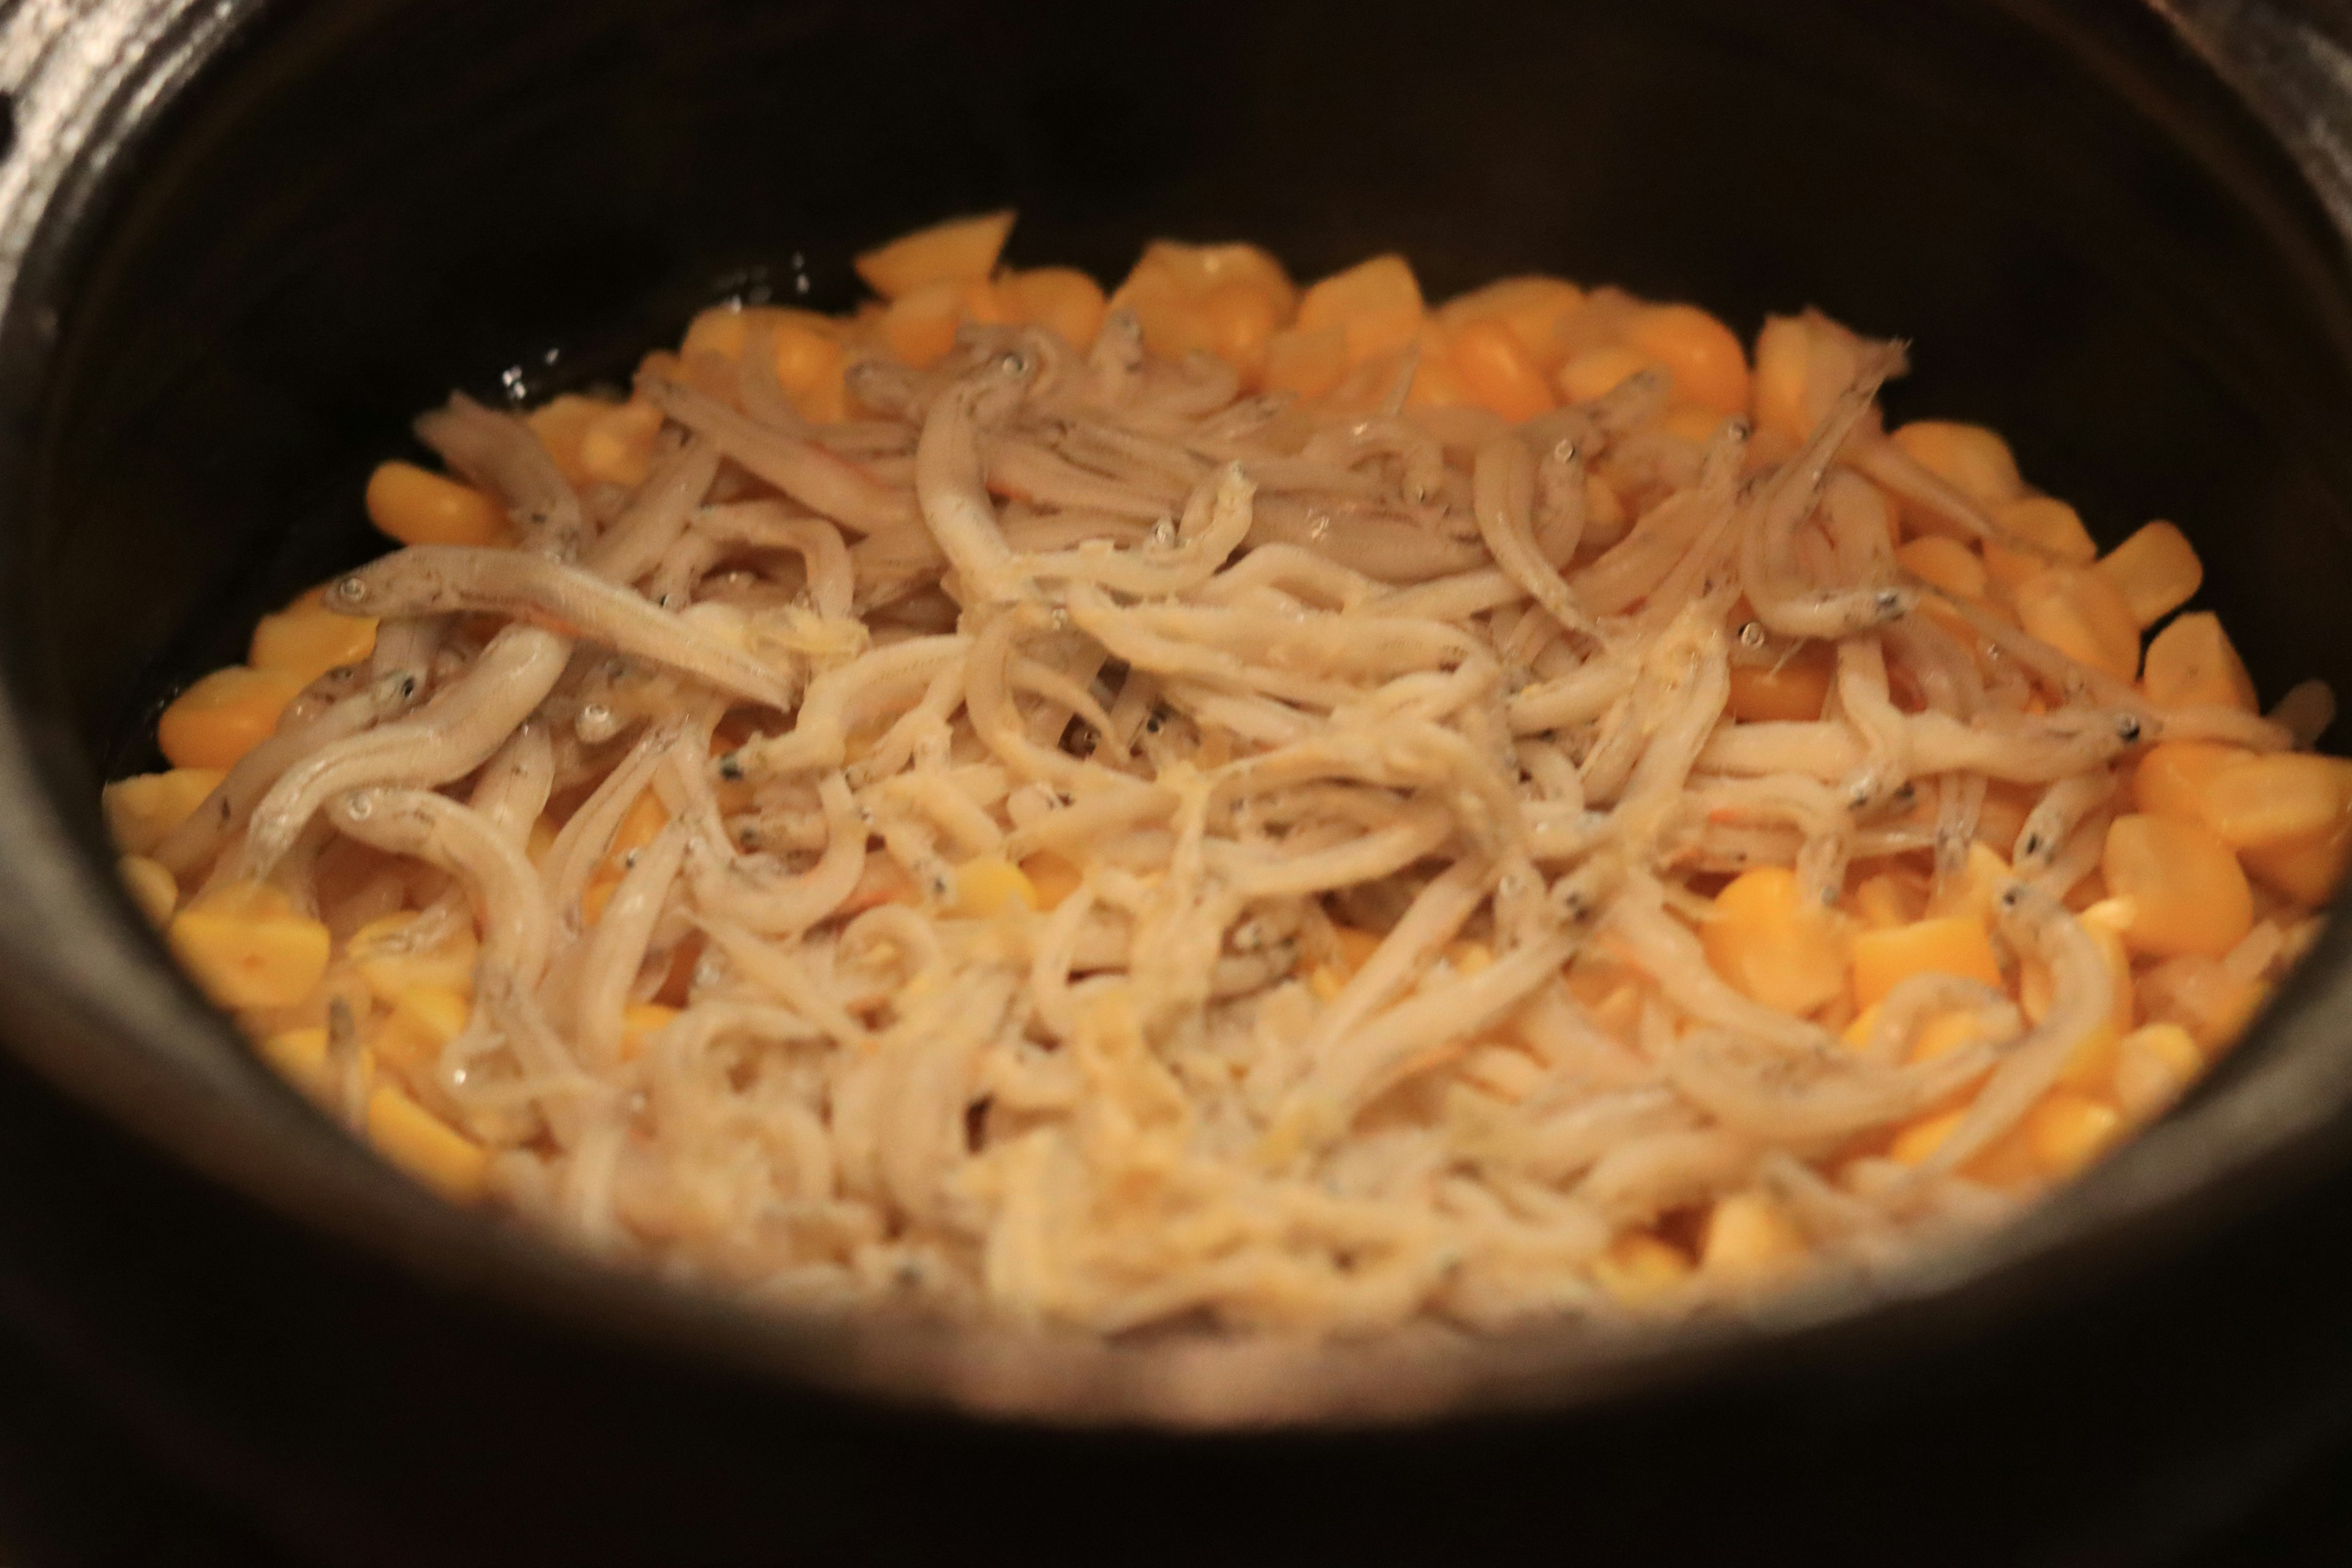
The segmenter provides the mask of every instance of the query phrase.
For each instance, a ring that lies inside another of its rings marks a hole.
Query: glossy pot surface
[[[162,1463],[290,1552],[347,1563],[898,1561],[940,1552],[1151,1561],[1464,1561],[1523,1547],[1670,1563],[1727,1548],[1962,1562],[2150,1558],[2228,1514],[2347,1409],[2352,1228],[2352,971],[2333,931],[2252,1042],[2163,1126],[2024,1224],[1871,1290],[1818,1289],[1685,1330],[1528,1334],[1465,1350],[1081,1344],[1015,1333],[770,1318],[609,1273],[405,1187],[266,1074],[176,975],[108,875],[95,802],[100,779],[152,764],[145,732],[174,684],[236,656],[254,614],[374,548],[356,502],[363,474],[450,385],[537,395],[613,370],[730,290],[845,305],[855,248],[945,213],[1018,205],[1013,258],[1118,273],[1150,237],[1254,237],[1309,277],[1383,248],[1409,254],[1432,294],[1538,268],[1711,305],[1742,329],[1805,304],[1917,345],[1893,411],[1987,421],[2109,542],[2158,514],[2187,529],[2266,697],[2312,674],[2352,690],[2352,289],[2330,116],[2352,117],[2327,63],[2334,17],[2237,3],[2158,8],[2124,0],[1578,0],[1554,5],[796,4],[765,0],[130,0],[0,17],[0,79],[14,89],[16,144],[0,171],[0,1325],[71,1371]]]

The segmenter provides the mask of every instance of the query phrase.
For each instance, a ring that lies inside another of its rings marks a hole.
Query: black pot
[[[1736,1320],[1615,1336],[1539,1334],[1467,1352],[1098,1347],[1005,1333],[768,1318],[604,1271],[408,1188],[270,1079],[172,969],[109,876],[96,806],[100,778],[147,764],[147,721],[175,680],[232,658],[255,611],[372,549],[355,501],[363,472],[450,384],[539,392],[612,368],[730,288],[843,305],[853,248],[941,214],[1017,204],[1016,259],[1077,261],[1109,278],[1153,235],[1258,238],[1307,275],[1396,246],[1436,292],[1533,268],[1714,305],[1741,327],[1806,303],[1918,346],[1896,410],[1987,420],[2109,541],[2154,514],[2188,529],[2266,696],[2309,674],[2352,688],[2352,282],[2343,16],[2259,0],[1580,0],[1564,5],[796,4],[775,0],[70,0],[0,14],[17,143],[0,169],[0,1329],[47,1360],[226,1530],[310,1561],[363,1563],[986,1561],[1459,1562],[1527,1550],[1585,1560],[2114,1562],[2160,1558],[2209,1530],[2352,1416],[2352,1025],[2347,940],[2334,931],[2223,1073],[2150,1134],[2021,1225],[1867,1294],[1815,1289]]]

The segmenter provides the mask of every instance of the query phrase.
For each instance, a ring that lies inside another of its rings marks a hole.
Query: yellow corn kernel
[[[284,673],[232,666],[206,674],[180,693],[164,710],[158,722],[157,742],[166,758],[179,768],[227,769],[272,732],[282,711],[305,684]]]
[[[1555,374],[1554,384],[1564,401],[1570,404],[1586,403],[1599,398],[1634,375],[1650,368],[1650,361],[1633,350],[1617,344],[1587,350],[1568,360]]]
[[[600,405],[581,432],[577,462],[583,479],[630,488],[642,484],[651,470],[664,416],[650,401],[632,401],[615,405]]]
[[[1985,426],[1955,422],[1926,420],[1906,424],[1891,433],[1893,441],[1909,457],[1981,507],[1991,510],[2021,499],[2024,489],[2014,458],[2003,437]]]
[[[2133,1120],[2144,1120],[2156,1114],[2178,1098],[2203,1069],[2204,1058],[2190,1034],[2177,1023],[2157,1023],[2134,1031],[2119,1043],[2113,1079],[2114,1093],[2121,1110]]]
[[[622,1060],[631,1060],[642,1054],[647,1039],[666,1026],[677,1016],[678,1009],[657,1003],[639,1002],[627,1004],[623,1010]]]
[[[439,1060],[444,1047],[464,1029],[471,1009],[467,997],[453,990],[435,985],[413,985],[403,990],[393,999],[389,1014],[371,1044],[383,1059],[404,1068],[420,1068]]]
[[[1808,640],[1788,657],[1769,665],[1732,665],[1727,710],[1734,718],[1748,722],[1776,721],[1811,721],[1820,719],[1834,676],[1835,656],[1832,644]]]
[[[926,286],[987,279],[993,271],[1016,215],[1010,209],[946,221],[901,237],[856,257],[852,264],[860,278],[885,300],[897,300]]]
[[[1697,403],[1677,403],[1669,406],[1659,418],[1654,427],[1696,446],[1705,446],[1720,429],[1725,417]]]
[[[1309,973],[1307,982],[1310,991],[1318,1001],[1328,1003],[1336,999],[1344,988],[1347,977],[1337,968],[1329,964],[1320,964]]]
[[[332,1088],[329,1055],[329,1033],[324,1027],[311,1026],[280,1031],[259,1039],[257,1052],[283,1079],[314,1100],[325,1100]],[[372,1059],[362,1057],[362,1071],[372,1070]]]
[[[1919,921],[1906,925],[1862,931],[1854,936],[1852,947],[1853,994],[1857,1006],[1866,1007],[1877,1002],[1903,980],[1918,973],[1937,973],[1976,980],[1999,989],[2002,975],[1982,923],[1972,916],[1954,915]]]
[[[1700,1269],[1711,1276],[1750,1279],[1780,1273],[1801,1259],[1807,1250],[1804,1237],[1780,1203],[1765,1193],[1752,1190],[1727,1194],[1716,1203],[1709,1213],[1700,1256]]]
[[[2092,569],[2060,566],[2049,568],[2017,584],[2012,595],[2019,621],[2025,631],[2077,661],[2129,681],[2137,677],[2140,649],[2139,626],[2122,591],[2110,577]]]
[[[470,997],[478,943],[470,921],[447,930],[424,925],[416,911],[399,911],[365,923],[348,938],[344,952],[377,1000],[387,1006],[394,1006],[403,994],[420,987],[435,987]]]
[[[2204,822],[2226,843],[2241,850],[2284,842],[2309,840],[2335,826],[2352,802],[2352,763],[2310,753],[2283,752],[2265,754],[2240,753],[2212,771],[2199,804]]]
[[[1957,596],[1975,600],[1982,599],[1989,590],[1989,581],[1984,563],[1969,546],[1959,541],[1941,535],[1925,535],[1902,544],[1895,552],[1898,563],[1921,579]]]
[[[2352,816],[2346,816],[2329,827],[2309,837],[2281,841],[2241,851],[2241,860],[2247,869],[2269,886],[2305,905],[2317,906],[2331,902],[2352,858]]]
[[[2135,952],[2162,956],[2223,953],[2247,934],[2252,921],[2252,893],[2235,853],[2203,824],[2134,813],[2116,817],[2109,827],[2101,867],[2111,893],[2130,902],[2133,913],[2123,938]]]
[[[1078,867],[1062,856],[1050,851],[1042,851],[1027,858],[1019,864],[1031,884],[1039,910],[1055,910],[1083,884],[1084,875]]]
[[[2097,563],[2095,569],[2119,587],[2138,626],[2145,628],[2193,596],[2202,580],[2202,563],[2181,531],[2171,522],[2159,521],[2143,526]]]
[[[306,603],[260,619],[251,637],[247,663],[252,668],[283,673],[303,686],[331,670],[367,660],[373,648],[377,624],[373,617],[342,616]]]
[[[1502,279],[1447,301],[1435,312],[1442,324],[1458,339],[1462,330],[1475,322],[1496,322],[1508,331],[1540,376],[1556,370],[1564,356],[1559,328],[1584,302],[1583,291],[1566,280],[1542,275]]]
[[[2123,1130],[2123,1117],[2115,1106],[2074,1090],[2053,1089],[2028,1115],[2025,1129],[2036,1163],[2053,1177],[2064,1177],[2079,1171],[2111,1145]]]
[[[489,497],[470,487],[405,462],[387,461],[375,468],[365,489],[364,505],[371,521],[382,531],[405,544],[440,543],[480,546],[497,543],[505,536],[509,523],[504,510]]]
[[[1793,1014],[1807,1014],[1839,994],[1845,986],[1849,940],[1841,919],[1806,897],[1792,872],[1782,867],[1762,867],[1742,873],[1716,896],[1713,917],[1701,925],[1700,935],[1711,965],[1733,986],[1758,1002]]]
[[[1338,325],[1344,333],[1349,363],[1352,365],[1401,351],[1414,342],[1425,313],[1420,286],[1407,261],[1394,253],[1378,256],[1315,282],[1301,295],[1295,325],[1307,331]]]
[[[1093,278],[1074,268],[1052,267],[1011,273],[997,285],[1013,321],[1045,327],[1074,347],[1084,350],[1095,341],[1108,307],[1104,292]]]
[[[1617,1238],[1591,1267],[1596,1279],[1622,1306],[1636,1308],[1654,1302],[1687,1280],[1693,1271],[1690,1261],[1679,1249],[1647,1233],[1630,1232]]]
[[[992,918],[1018,906],[1030,911],[1038,909],[1039,902],[1035,889],[1019,867],[998,858],[982,858],[966,862],[956,870],[956,912],[980,918]]]
[[[1924,1163],[1947,1141],[1967,1113],[1964,1107],[1921,1119],[1906,1125],[1896,1134],[1888,1150],[1888,1157],[1904,1165],[1916,1166]]]
[[[835,322],[807,312],[789,311],[772,328],[776,376],[796,411],[814,424],[841,423],[848,416],[845,376],[849,355]]]
[[[1853,342],[1815,317],[1769,317],[1757,340],[1750,395],[1762,448],[1781,445],[1791,450],[1810,436],[1836,392],[1851,382],[1855,365]]]
[[[118,860],[118,873],[133,900],[152,923],[160,929],[167,926],[178,903],[179,889],[171,870],[158,862],[141,855],[124,855]]]
[[[1623,345],[1667,371],[1675,400],[1697,404],[1722,417],[1745,412],[1750,400],[1750,374],[1744,350],[1737,335],[1709,312],[1686,303],[1651,306],[1635,312],[1622,330]]]
[[[160,773],[138,775],[106,784],[102,797],[104,815],[115,847],[128,854],[146,855],[194,811],[224,777],[222,770],[208,768],[180,768]]]
[[[1201,299],[1224,287],[1245,287],[1265,297],[1286,323],[1297,312],[1300,293],[1277,258],[1261,247],[1243,242],[1200,245],[1160,239],[1148,245],[1138,265],[1139,270],[1148,266],[1162,273],[1180,293],[1190,299]]]
[[[386,1084],[376,1087],[368,1099],[366,1122],[369,1142],[389,1161],[451,1201],[470,1202],[483,1194],[488,1159],[484,1150],[394,1086]]]
[[[1265,391],[1289,392],[1305,400],[1319,399],[1333,392],[1346,376],[1349,369],[1346,331],[1337,326],[1308,331],[1293,328],[1276,333],[1269,340],[1264,378]]]
[[[1538,363],[1507,323],[1499,320],[1474,320],[1449,328],[1453,367],[1476,404],[1517,424],[1552,408],[1557,400]]]
[[[298,913],[284,891],[264,884],[233,886],[178,912],[166,931],[169,943],[181,963],[219,1005],[235,1011],[290,1005],[310,992],[324,975],[332,945],[326,925]]]
[[[2259,708],[2256,692],[2247,670],[2217,616],[2210,612],[2190,612],[2176,617],[2149,641],[2145,655],[2142,685],[2150,700],[2161,706],[2216,705],[2252,713]]]
[[[2089,565],[2097,558],[2096,545],[2074,508],[2063,501],[2046,497],[2032,497],[1995,508],[1991,516],[2001,535],[2032,546],[2061,564]]]
[[[2203,742],[2164,742],[2147,749],[2132,778],[2132,796],[2139,811],[2188,821],[2204,821],[2205,804],[2214,778],[2232,763],[2252,755],[2241,748]]]

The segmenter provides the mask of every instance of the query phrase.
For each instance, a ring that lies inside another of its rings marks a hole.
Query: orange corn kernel
[[[1670,406],[1659,419],[1657,427],[1695,445],[1706,446],[1720,429],[1725,417],[1713,410],[1696,403],[1678,403]]]
[[[2242,850],[2240,857],[2246,869],[2268,886],[2309,907],[2331,902],[2352,858],[2352,816],[2347,816],[2329,827],[2305,837],[2283,840]]]
[[[929,286],[983,281],[992,275],[1016,216],[1012,210],[946,221],[908,234],[856,257],[853,264],[859,277],[882,298],[896,301]]]
[[[2210,612],[2192,612],[2178,616],[2149,641],[2146,652],[2141,686],[2152,702],[2167,707],[2199,705],[2226,706],[2248,712],[2259,710],[2256,692],[2249,674],[2217,616]]]
[[[1310,331],[1294,328],[1277,333],[1269,341],[1263,389],[1272,392],[1288,392],[1308,401],[1330,395],[1346,376],[1349,367],[1347,341],[1345,331],[1337,326]]]
[[[1438,309],[1437,317],[1449,331],[1456,334],[1474,322],[1496,322],[1508,331],[1539,375],[1555,371],[1565,356],[1559,329],[1584,303],[1584,293],[1572,283],[1546,276],[1523,276],[1500,279],[1453,299]]]
[[[2049,497],[2032,497],[1995,508],[1992,517],[2002,536],[2031,546],[2063,564],[2089,565],[2098,557],[2096,546],[2074,506]]]
[[[1841,993],[1846,985],[1849,939],[1841,919],[1807,899],[1792,872],[1782,867],[1760,867],[1744,872],[1716,895],[1713,916],[1699,931],[1711,966],[1736,988],[1758,1002],[1793,1014],[1808,1014]]]
[[[917,369],[928,368],[951,351],[957,331],[967,321],[1001,321],[1006,318],[992,286],[983,279],[963,282],[945,281],[926,284],[894,299],[880,320],[880,334],[885,348],[901,363]]]
[[[1046,327],[1074,347],[1084,349],[1094,342],[1108,307],[1104,292],[1093,278],[1076,268],[1051,267],[1010,273],[996,285],[1013,321]]]
[[[1811,721],[1820,719],[1834,676],[1835,651],[1830,643],[1808,641],[1788,658],[1771,665],[1732,665],[1727,711],[1741,721]]]
[[[648,1038],[661,1030],[678,1016],[679,1009],[658,1003],[647,1002],[632,1002],[623,1008],[623,1033],[620,1054],[623,1060],[633,1060],[642,1054]]]
[[[1631,349],[1619,346],[1607,346],[1586,351],[1568,360],[1555,375],[1554,384],[1565,402],[1572,405],[1593,401],[1650,366],[1650,362]]]
[[[367,659],[373,649],[377,623],[373,617],[344,616],[304,604],[261,618],[249,643],[248,664],[252,668],[282,673],[305,685],[330,670]]]
[[[2052,1177],[2064,1177],[2078,1172],[2111,1146],[2125,1128],[2121,1113],[2114,1105],[2074,1090],[2053,1089],[2029,1113],[2024,1129],[2037,1164]]]
[[[176,768],[227,769],[272,731],[283,710],[305,683],[284,672],[232,666],[207,674],[188,687],[166,707],[158,722],[158,744]]]
[[[2145,525],[2098,562],[2096,569],[2120,589],[2138,626],[2144,628],[2189,600],[2202,584],[2202,563],[2182,532],[2170,522],[2158,521]]]
[[[954,912],[970,918],[991,919],[1018,908],[1034,912],[1040,904],[1035,891],[1024,872],[1014,864],[996,857],[984,857],[962,863],[955,870]]]
[[[1750,401],[1750,373],[1740,340],[1715,316],[1687,303],[1649,307],[1634,315],[1622,332],[1624,345],[1666,369],[1673,381],[1675,399],[1697,404],[1725,416],[1746,412]]]
[[[2203,824],[2171,817],[2135,814],[2116,817],[2108,829],[2101,868],[2111,894],[2130,902],[2132,913],[2123,939],[2135,952],[2165,956],[2189,954],[2221,955],[2247,934],[2252,921],[2252,893],[2235,853]]]
[[[2258,755],[2245,752],[2229,759],[2210,775],[2200,805],[2204,821],[2223,841],[2240,851],[2285,842],[2308,841],[2334,828],[2352,803],[2352,763],[2309,753],[2285,752]]]
[[[2002,975],[1982,923],[1969,916],[1944,916],[1895,927],[1864,931],[1853,938],[1853,992],[1857,1006],[1866,1007],[1879,1001],[1901,981],[1919,973],[1938,973],[1979,981],[1997,989],[2002,985]]]
[[[1286,324],[1297,311],[1300,293],[1280,261],[1268,251],[1245,242],[1198,245],[1161,239],[1148,244],[1136,270],[1150,268],[1161,272],[1183,298],[1199,299],[1224,287],[1236,286],[1256,292],[1269,302],[1281,324]]]
[[[444,930],[425,921],[416,911],[399,911],[365,923],[350,936],[345,944],[345,957],[375,998],[388,1007],[396,1005],[400,995],[418,987],[436,987],[467,996],[472,994],[478,943],[470,921]]]
[[[1620,1237],[1591,1266],[1594,1277],[1621,1305],[1636,1308],[1657,1300],[1687,1279],[1693,1270],[1690,1261],[1679,1249],[1647,1233],[1633,1232]]]
[[[1191,312],[1200,348],[1223,360],[1239,373],[1245,387],[1255,388],[1263,384],[1271,340],[1284,324],[1278,305],[1260,288],[1245,281],[1235,280],[1216,286],[1194,303]]]
[[[1336,325],[1344,331],[1349,362],[1351,365],[1402,350],[1413,342],[1425,312],[1418,282],[1405,258],[1393,253],[1376,257],[1317,281],[1301,295],[1296,324],[1306,331]]]
[[[502,508],[489,497],[468,486],[404,462],[389,460],[374,468],[365,490],[364,505],[371,521],[380,531],[405,544],[488,545],[499,542],[507,533],[507,517]]]
[[[1709,1275],[1750,1278],[1778,1273],[1800,1260],[1807,1251],[1805,1237],[1780,1203],[1766,1193],[1752,1190],[1727,1194],[1717,1201],[1709,1213],[1700,1256],[1700,1268]]]
[[[167,931],[169,944],[183,965],[221,1007],[236,1010],[288,1006],[306,996],[324,975],[332,945],[327,926],[298,912],[283,890],[265,884],[237,884],[213,894],[174,915]]]
[[[2040,573],[2015,587],[2014,603],[2023,630],[2081,663],[2129,681],[2138,676],[2139,626],[2121,589],[2107,576],[2094,569],[2057,566]]]
[[[1907,1166],[1916,1166],[1925,1163],[1951,1135],[1967,1113],[1964,1107],[1927,1117],[1907,1125],[1897,1133],[1887,1152],[1892,1160]]]
[[[1958,540],[1939,535],[1926,535],[1903,543],[1895,552],[1897,562],[1922,580],[1958,596],[1973,600],[1982,600],[1990,587],[1986,566],[1978,554]]]
[[[1453,366],[1475,403],[1515,423],[1524,421],[1553,407],[1556,400],[1537,363],[1507,324],[1499,319],[1470,320],[1451,330]]]
[[[481,1197],[486,1186],[488,1158],[485,1151],[397,1088],[387,1084],[375,1087],[367,1102],[366,1123],[369,1142],[386,1159],[452,1202],[470,1202]]]
[[[582,480],[633,488],[642,483],[651,471],[664,416],[651,402],[633,401],[602,407],[582,431],[577,459]]]
[[[1852,899],[1853,910],[1869,928],[1879,929],[1906,925],[1921,919],[1923,901],[1916,886],[1903,877],[1886,872],[1866,878],[1855,888]]]
[[[798,413],[814,424],[839,423],[847,417],[847,396],[845,380],[848,353],[833,323],[816,317],[817,325],[802,319],[802,312],[790,312],[790,318],[778,322],[772,331],[777,379]]]
[[[2115,1097],[2124,1112],[2136,1120],[2150,1117],[2175,1100],[2203,1071],[2204,1058],[2190,1034],[2178,1024],[2158,1022],[2137,1030],[2119,1042],[2114,1076]]]
[[[1049,911],[1055,909],[1082,885],[1084,877],[1078,867],[1062,856],[1050,851],[1042,851],[1027,858],[1020,863],[1033,888],[1039,909]]]
[[[402,1068],[422,1068],[438,1061],[444,1047],[464,1029],[472,1007],[468,996],[441,986],[419,985],[403,989],[393,1001],[390,1012],[371,1043],[381,1058]]]
[[[2142,1007],[2155,1021],[2179,1023],[2204,1052],[2217,1052],[2234,1041],[2259,1009],[2267,995],[2266,988],[2259,982],[2237,978],[2218,958],[2203,955],[2184,955],[2165,960],[2139,975],[2137,990]]]
[[[2004,438],[1984,426],[1925,419],[1904,426],[1892,432],[1892,440],[1908,456],[1982,508],[1995,509],[2021,498],[2024,487],[2014,458]]]
[[[587,477],[580,463],[581,441],[590,423],[611,405],[602,401],[567,393],[557,396],[525,415],[524,420],[568,481],[575,485],[584,482]]]
[[[119,857],[117,866],[118,875],[131,897],[152,925],[160,929],[166,927],[179,902],[179,887],[172,872],[162,864],[142,855],[129,854]]]
[[[195,810],[223,779],[223,770],[207,768],[180,768],[163,772],[132,776],[106,784],[102,796],[103,813],[115,847],[127,854],[145,856]]]
[[[2204,821],[2204,804],[2215,775],[2229,765],[2252,754],[2240,748],[2213,742],[2163,742],[2147,749],[2132,777],[2132,795],[2139,811],[2189,821]]]
[[[1851,335],[1816,314],[1768,318],[1757,340],[1753,373],[1750,381],[1752,404],[1762,447],[1777,443],[1791,450],[1810,436],[1833,399],[1851,383],[1857,366],[1856,343]]]

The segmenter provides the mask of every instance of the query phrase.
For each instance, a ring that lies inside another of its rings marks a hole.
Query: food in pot
[[[1002,267],[1010,214],[926,229],[860,258],[876,298],[843,318],[751,303],[708,310],[632,384],[503,412],[458,396],[416,423],[440,468],[386,462],[367,484],[368,514],[404,547],[266,617],[246,663],[189,686],[158,725],[170,770],[113,784],[105,799],[129,884],[192,973],[278,1068],[402,1166],[452,1197],[505,1205],[613,1258],[793,1303],[903,1301],[1118,1331],[1175,1322],[1340,1331],[1700,1309],[1823,1267],[1870,1268],[2030,1203],[2163,1110],[2233,1038],[2311,938],[2352,842],[2352,766],[2311,751],[2331,704],[2313,685],[2263,714],[2179,529],[2152,521],[2102,555],[2072,506],[2032,489],[1993,431],[1932,420],[1885,430],[1875,399],[1906,355],[1812,312],[1768,321],[1752,352],[1706,311],[1541,277],[1507,278],[1431,309],[1405,259],[1383,255],[1305,287],[1252,246],[1153,244],[1111,296],[1077,270]]]

